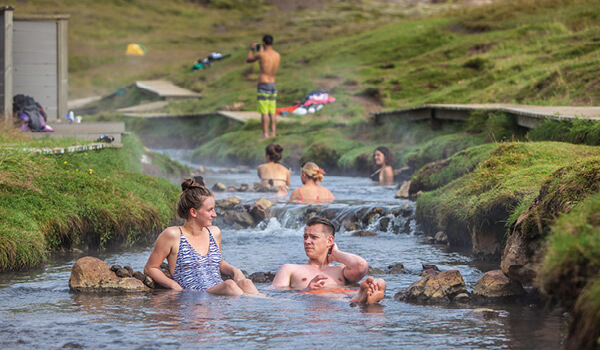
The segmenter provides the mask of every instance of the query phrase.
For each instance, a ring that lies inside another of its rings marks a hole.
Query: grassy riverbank
[[[177,187],[163,179],[142,175],[140,158],[144,152],[143,146],[135,136],[129,135],[123,139],[123,147],[53,155],[43,155],[21,149],[30,148],[56,147],[57,143],[72,145],[79,143],[73,140],[19,140],[4,134],[0,136],[0,257],[0,271],[27,268],[42,264],[50,251],[106,248],[112,246],[128,246],[142,243],[147,244],[175,217],[173,207],[178,195]]]

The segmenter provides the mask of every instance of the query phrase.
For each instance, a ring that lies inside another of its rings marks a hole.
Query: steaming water
[[[267,284],[256,284],[265,297],[218,297],[191,291],[179,293],[160,291],[144,294],[109,295],[103,294],[73,294],[67,289],[70,270],[79,255],[57,256],[43,268],[26,272],[0,274],[0,349],[63,348],[185,349],[189,348],[248,349],[265,348],[290,349],[361,348],[428,349],[558,349],[566,331],[565,318],[559,313],[552,313],[536,307],[500,305],[491,306],[496,312],[496,317],[484,317],[471,306],[454,307],[413,305],[393,300],[394,294],[420,279],[421,264],[435,264],[442,270],[459,269],[470,291],[482,272],[499,267],[478,265],[468,256],[444,247],[421,244],[417,225],[411,224],[409,233],[379,232],[377,236],[355,237],[345,231],[336,234],[336,241],[341,249],[361,255],[374,267],[384,269],[392,263],[402,262],[410,273],[381,275],[389,283],[386,297],[381,304],[369,307],[352,307],[345,296],[332,298],[271,290]],[[284,263],[304,263],[306,259],[302,246],[302,215],[306,206],[280,203],[275,206],[277,217],[253,229],[238,230],[223,228],[223,255],[226,260],[248,273],[274,271]],[[374,186],[367,179],[336,176],[326,176],[324,183],[338,199],[333,206],[351,211],[367,206],[396,207],[413,203],[393,199],[395,189]],[[93,254],[111,264],[130,265],[136,270],[142,270],[152,247],[135,247],[128,250]],[[236,186],[242,183],[252,184],[257,177],[253,171],[247,174],[205,176],[208,186],[217,181]],[[275,199],[273,194],[235,193],[245,203],[250,203],[263,195]],[[190,155],[165,152],[185,163]],[[296,173],[292,180],[292,188],[300,184]],[[217,199],[231,195],[221,194]]]

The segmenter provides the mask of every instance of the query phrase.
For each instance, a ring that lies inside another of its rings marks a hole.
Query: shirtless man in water
[[[260,70],[258,80],[257,93],[258,111],[261,115],[261,119],[263,131],[260,141],[272,137],[276,137],[276,118],[275,120],[277,90],[275,84],[275,75],[278,69],[280,62],[280,54],[272,48],[273,38],[271,35],[265,35],[262,40],[264,45],[257,44],[253,44],[250,51],[247,56],[246,61],[248,64],[259,60]],[[271,131],[269,134],[269,120],[271,124]]]
[[[273,281],[272,286],[277,289],[288,289],[301,290],[309,292],[343,287],[360,281],[367,274],[368,264],[363,258],[356,255],[341,251],[334,242],[335,227],[329,220],[319,217],[312,217],[307,223],[304,232],[304,249],[309,260],[307,264],[302,265],[294,264],[285,264],[278,271]],[[382,279],[376,279],[370,276],[360,283],[360,288],[357,294],[349,301],[355,303],[371,304],[378,303],[384,296],[387,283]],[[343,265],[331,265],[332,262],[338,262]]]

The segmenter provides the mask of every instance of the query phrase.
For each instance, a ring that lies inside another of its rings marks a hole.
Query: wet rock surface
[[[78,259],[72,268],[71,275],[69,281],[69,287],[71,291],[80,292],[136,292],[150,290],[143,282],[138,279],[133,277],[129,270],[124,268],[119,267],[115,269],[125,276],[120,278],[105,261],[89,256]]]
[[[422,304],[449,304],[458,295],[462,293],[468,293],[462,276],[458,270],[450,270],[439,272],[429,268],[422,279],[412,284],[406,291],[396,294],[395,299],[410,302]]]
[[[500,270],[493,270],[485,273],[476,283],[472,295],[474,297],[480,298],[503,299],[514,299],[517,297],[527,294],[520,282],[509,278]]]

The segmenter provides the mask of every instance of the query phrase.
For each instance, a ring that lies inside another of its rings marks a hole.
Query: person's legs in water
[[[349,302],[364,304],[373,304],[377,303],[382,300],[385,294],[386,286],[386,282],[381,278],[376,279],[370,276],[361,282],[360,287],[358,294],[353,297]]]
[[[257,289],[252,281],[252,280],[246,278],[241,280],[237,282],[238,287],[246,294],[258,294],[258,290]]]
[[[207,289],[206,292],[217,295],[236,296],[244,294],[244,291],[239,287],[235,281],[231,280],[226,280],[212,287]]]

